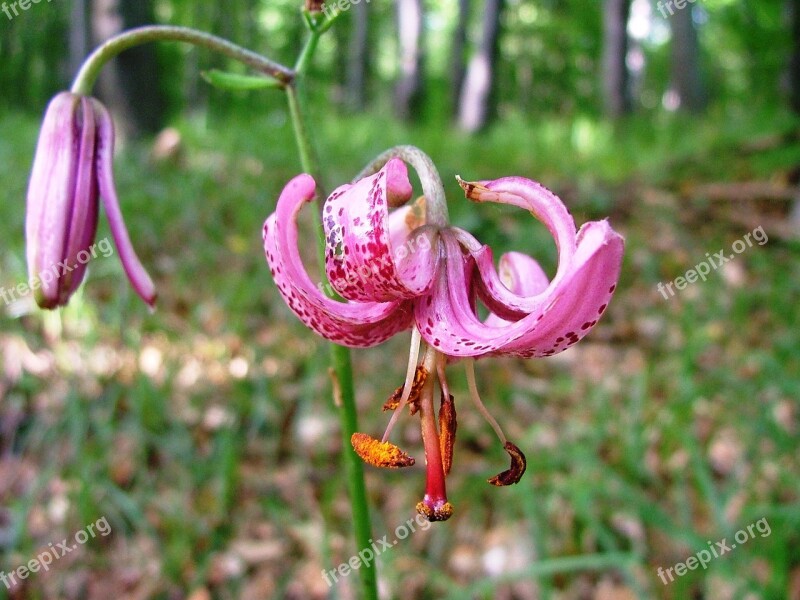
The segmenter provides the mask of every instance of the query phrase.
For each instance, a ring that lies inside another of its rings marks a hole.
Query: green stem
[[[352,449],[350,441],[353,434],[358,431],[358,424],[350,349],[336,344],[330,344],[331,363],[334,375],[334,397],[339,411],[344,467],[347,479],[353,520],[354,535],[357,549],[369,548],[371,544],[371,523],[362,461]],[[317,183],[317,195],[320,202],[324,200],[325,195],[320,186],[320,169],[304,119],[302,94],[303,75],[309,64],[323,30],[312,29],[296,66],[297,77],[286,89],[293,128],[303,171],[311,175]],[[365,600],[378,600],[377,579],[374,563],[360,565],[359,572],[362,596]],[[324,269],[325,236],[321,220],[321,210],[315,210],[315,225],[321,264]],[[330,286],[325,288],[333,296]]]
[[[301,92],[298,88],[299,81],[295,80],[292,84],[286,87],[289,109],[297,146],[303,171],[315,178],[317,198],[323,201],[326,195],[321,179],[321,169],[305,122]],[[324,233],[319,229],[320,235],[324,244]]]
[[[172,26],[145,26],[123,32],[111,38],[97,48],[84,62],[72,85],[72,93],[90,95],[95,82],[102,68],[106,62],[128,48],[154,41],[177,41],[186,42],[213,50],[240,62],[284,84],[290,84],[294,79],[295,73],[290,69],[247,49],[219,37],[207,33],[184,27]]]
[[[305,73],[316,50],[320,36],[314,29],[311,33],[295,65],[295,71],[299,73]]]
[[[438,227],[447,227],[449,223],[449,214],[442,182],[437,170],[431,158],[420,149],[409,145],[403,145],[391,148],[377,157],[358,174],[354,181],[375,173],[379,170],[392,158],[399,158],[410,164],[418,174],[426,201],[426,224]]]

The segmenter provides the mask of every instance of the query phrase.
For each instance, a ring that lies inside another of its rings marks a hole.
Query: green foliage
[[[545,118],[555,115],[597,114],[601,111],[600,81],[602,45],[601,4],[569,0],[550,2],[508,0],[504,13],[496,96],[501,114],[513,116],[517,113]],[[753,102],[773,102],[785,95],[784,79],[791,43],[782,0],[738,2],[709,0],[691,5],[700,30],[704,70],[715,103],[747,107]],[[66,3],[39,5],[7,22],[0,12],[0,53],[5,57],[0,79],[5,106],[27,106],[36,114],[54,93],[68,85],[70,76],[68,61],[69,9]],[[303,33],[297,0],[239,0],[222,4],[206,4],[176,0],[158,0],[155,13],[159,23],[197,27],[237,41],[288,65],[293,61]],[[259,107],[259,96],[219,97],[196,83],[200,70],[229,69],[229,62],[204,51],[165,43],[158,48],[160,68],[165,75],[162,83],[173,110],[184,110],[206,103],[222,114]],[[435,123],[450,117],[449,89],[452,60],[450,45],[456,16],[455,1],[427,1],[425,60],[428,95],[425,111]],[[634,46],[641,49],[645,70],[634,75],[636,106],[640,112],[661,111],[661,99],[669,85],[669,26],[652,3],[644,37],[633,37]],[[373,104],[389,109],[392,97],[392,82],[399,72],[393,4],[373,1],[369,6],[369,34],[368,85]],[[341,107],[346,95],[342,91],[351,45],[352,9],[341,16],[332,35],[324,37],[312,77],[330,105]],[[469,37],[472,44],[479,40],[482,4],[473,2]]]

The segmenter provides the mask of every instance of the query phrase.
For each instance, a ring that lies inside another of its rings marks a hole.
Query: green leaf
[[[238,91],[246,90],[269,89],[279,89],[283,87],[282,83],[274,79],[262,76],[253,76],[237,74],[214,69],[201,72],[202,77],[211,85],[220,89]]]

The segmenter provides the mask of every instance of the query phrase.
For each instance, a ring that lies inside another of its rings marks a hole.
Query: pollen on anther
[[[363,461],[376,467],[393,468],[399,468],[415,465],[415,460],[395,445],[388,442],[382,442],[366,434],[356,432],[351,437],[351,443],[354,450]]]

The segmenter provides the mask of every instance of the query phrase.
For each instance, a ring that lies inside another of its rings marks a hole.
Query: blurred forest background
[[[453,220],[499,252],[514,249],[535,255],[552,275],[557,253],[544,227],[518,211],[467,204],[453,176],[484,180],[515,174],[542,181],[562,197],[579,223],[608,216],[628,242],[620,287],[603,320],[584,342],[548,360],[483,360],[476,367],[484,400],[528,458],[528,472],[517,487],[493,490],[484,480],[506,467],[507,458],[481,417],[470,409],[459,368],[450,377],[461,421],[449,487],[456,512],[452,520],[415,533],[380,556],[378,567],[383,598],[614,599],[645,598],[800,599],[800,242],[800,120],[800,0],[484,0],[363,0],[347,9],[322,40],[306,89],[327,189],[347,181],[376,154],[397,143],[411,143],[430,153],[445,180]],[[276,91],[224,92],[206,85],[200,72],[215,68],[245,72],[204,50],[168,43],[129,50],[104,71],[97,92],[120,122],[117,187],[135,246],[159,287],[159,307],[152,315],[129,288],[116,257],[93,260],[86,284],[61,312],[42,312],[27,295],[0,305],[0,571],[9,573],[48,547],[106,516],[113,533],[90,541],[10,590],[0,583],[0,598],[91,599],[354,598],[354,575],[329,588],[321,575],[354,555],[335,409],[330,398],[324,345],[293,318],[279,298],[263,258],[259,231],[284,183],[299,171],[284,95]],[[298,0],[82,0],[3,5],[0,15],[0,286],[8,290],[27,279],[24,257],[24,197],[40,119],[49,98],[65,88],[91,48],[124,28],[153,22],[204,28],[291,66],[305,38]],[[362,430],[377,436],[386,423],[379,407],[404,377],[407,337],[400,336],[381,347],[353,353]],[[375,540],[407,521],[424,487],[421,460],[411,471],[367,473]],[[666,299],[656,289],[761,226],[769,241],[749,248],[701,281]],[[666,584],[656,574],[763,518],[771,531]],[[394,441],[419,456],[419,430],[407,419]],[[110,234],[102,216],[98,240]]]

